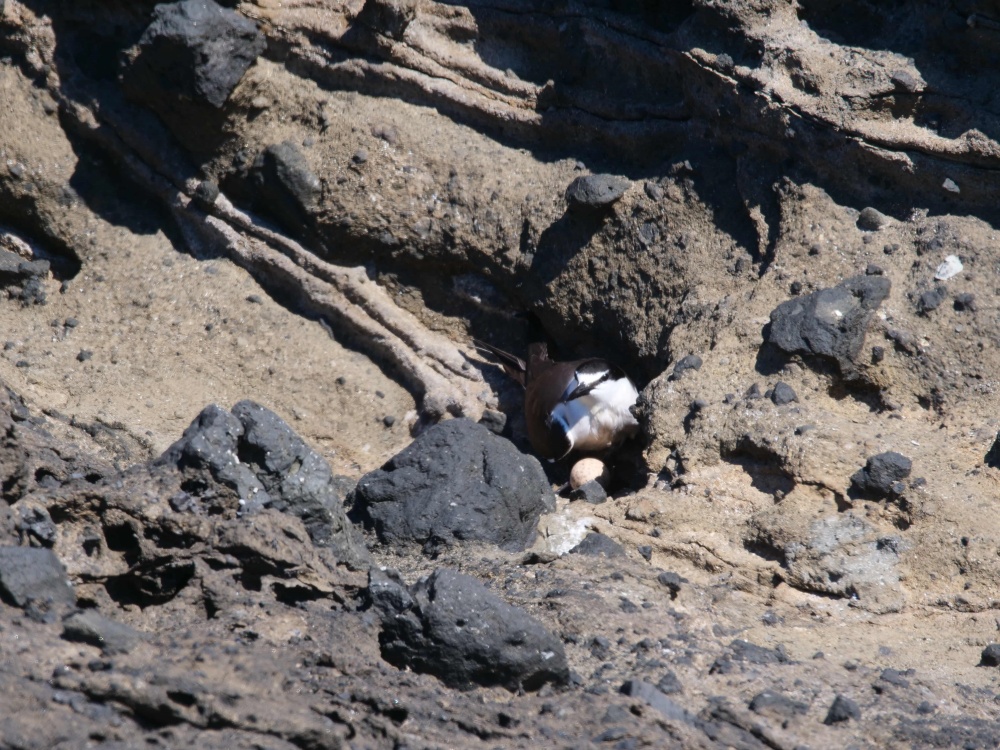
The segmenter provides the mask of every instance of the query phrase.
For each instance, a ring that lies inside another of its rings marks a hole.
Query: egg
[[[596,480],[600,484],[606,489],[610,478],[610,472],[608,467],[604,462],[599,459],[593,458],[583,458],[575,463],[570,473],[570,485],[573,490],[577,489],[588,482]]]

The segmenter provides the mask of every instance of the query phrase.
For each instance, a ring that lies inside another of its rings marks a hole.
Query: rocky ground
[[[997,195],[999,6],[994,3],[746,2],[306,2],[60,3],[0,0],[0,424],[0,682],[0,748],[177,746],[286,748],[605,747],[1000,747],[1000,514],[994,512],[1000,469]],[[607,498],[573,499],[559,492],[570,467],[537,462],[525,441],[519,389],[471,347],[472,336],[516,352],[541,339],[561,358],[598,354],[620,363],[639,384],[642,436],[616,455]]]

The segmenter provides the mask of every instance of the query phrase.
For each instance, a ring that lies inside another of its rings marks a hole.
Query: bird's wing
[[[519,358],[514,355],[479,340],[473,338],[473,343],[476,348],[487,353],[497,360],[507,374],[523,386],[526,384],[527,368],[525,361]]]

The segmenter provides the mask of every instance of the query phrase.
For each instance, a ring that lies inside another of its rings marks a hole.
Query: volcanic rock
[[[858,379],[856,359],[863,346],[866,332],[875,310],[888,295],[891,285],[887,278],[876,276],[858,276],[847,279],[836,286],[783,302],[770,314],[770,324],[764,340],[789,354],[812,355],[831,360],[836,363],[842,376],[849,380]]]
[[[352,517],[373,528],[383,543],[451,544],[473,540],[486,541],[508,550],[521,550],[533,540],[539,515],[555,508],[554,495],[537,459],[519,452],[510,442],[478,424],[465,419],[453,419],[430,428],[381,468],[362,477],[354,491]]]
[[[547,683],[568,684],[569,672],[562,643],[522,609],[510,606],[471,577],[448,569],[440,569],[408,588],[393,574],[371,569],[368,592],[383,621],[379,640],[383,657],[396,666],[433,674],[451,687],[461,689],[497,685],[513,690],[535,690]]]

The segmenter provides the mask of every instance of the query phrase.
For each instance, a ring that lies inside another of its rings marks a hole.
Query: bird
[[[534,343],[529,346],[527,361],[474,338],[473,345],[497,359],[505,371],[525,388],[525,416],[529,441],[537,454],[551,461],[561,460],[574,451],[597,452],[615,447],[638,431],[638,422],[630,410],[638,398],[638,390],[621,368],[603,359],[589,358],[559,363],[550,359],[546,343]]]

